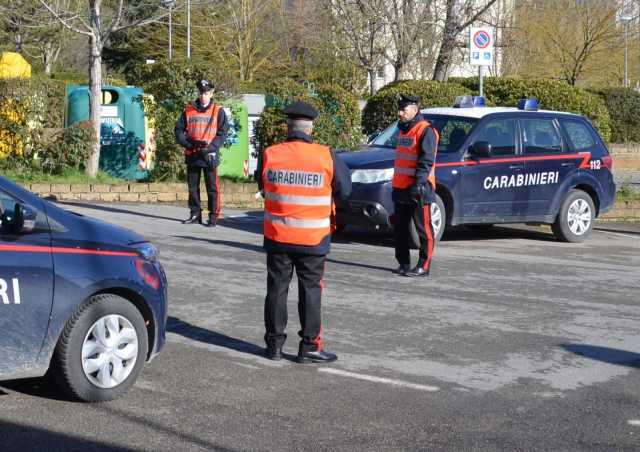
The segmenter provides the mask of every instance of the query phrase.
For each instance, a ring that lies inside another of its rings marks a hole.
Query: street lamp
[[[623,14],[618,19],[623,23],[624,27],[624,81],[623,85],[625,88],[629,86],[628,71],[628,33],[629,23],[635,18],[629,13],[625,3],[623,10]]]
[[[172,8],[173,8],[175,4],[175,0],[162,0],[164,6],[169,9],[169,49],[168,57],[169,61],[172,61]]]

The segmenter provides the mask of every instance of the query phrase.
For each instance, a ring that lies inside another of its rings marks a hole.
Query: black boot
[[[267,346],[265,352],[265,357],[268,359],[273,360],[275,361],[280,360],[283,358],[282,351],[282,345],[271,344],[267,344]]]
[[[210,215],[208,221],[205,225],[207,227],[215,227],[217,222],[216,216]]]
[[[325,351],[321,349],[315,351],[309,350],[305,350],[304,346],[301,342],[299,349],[299,352],[296,361],[300,363],[327,363],[332,362],[337,360],[337,355],[333,353]]]
[[[192,212],[189,217],[185,220],[182,221],[182,224],[196,224],[194,223],[202,224],[202,217],[201,213],[196,213]]]
[[[416,267],[406,274],[406,276],[413,277],[425,277],[429,276],[430,269],[425,269],[421,266],[416,266]]]
[[[405,275],[410,272],[410,265],[408,264],[400,264],[394,271],[393,269],[393,273],[404,276]]]

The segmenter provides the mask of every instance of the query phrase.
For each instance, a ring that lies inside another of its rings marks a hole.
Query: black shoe
[[[318,351],[300,351],[297,357],[297,362],[302,363],[327,363],[332,362],[337,360],[337,355],[333,353],[327,352],[323,350]]]
[[[210,216],[208,222],[204,225],[207,227],[215,227],[217,222],[216,218],[212,216]]]
[[[280,360],[283,358],[282,351],[282,345],[278,346],[274,345],[267,345],[265,352],[265,357],[268,359],[276,361]]]
[[[182,224],[196,224],[194,223],[202,224],[202,215],[199,213],[191,213],[189,218],[186,218],[188,219],[182,221]]]
[[[410,270],[410,265],[408,264],[400,264],[394,271],[393,269],[393,273],[400,275],[406,275]]]
[[[415,277],[425,277],[429,275],[430,269],[424,269],[424,268],[420,266],[416,266],[416,267],[406,274],[406,276]]]

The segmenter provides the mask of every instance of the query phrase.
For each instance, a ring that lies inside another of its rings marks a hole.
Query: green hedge
[[[255,132],[256,138],[256,147],[259,154],[269,145],[283,141],[286,137],[286,118],[282,112],[287,105],[295,101],[302,101],[313,105],[319,113],[314,125],[314,137],[316,142],[340,149],[352,149],[358,146],[362,141],[360,114],[358,106],[358,98],[352,93],[345,90],[337,85],[321,85],[311,90],[305,85],[294,80],[285,78],[274,81],[264,88],[267,95],[267,106],[264,110],[256,126]]]
[[[369,99],[362,113],[362,124],[364,132],[368,135],[380,131],[397,119],[397,96],[401,94],[421,96],[423,107],[452,106],[456,96],[469,94],[469,89],[457,83],[443,83],[435,81],[411,80],[409,81],[394,82],[385,86]]]
[[[598,96],[583,89],[572,87],[565,82],[550,80],[525,80],[509,78],[488,77],[483,80],[483,90],[487,101],[499,106],[516,106],[520,98],[527,97],[534,97],[539,99],[541,109],[564,111],[585,115],[590,119],[605,141],[609,142],[611,138],[611,118],[605,102]],[[453,81],[463,85],[475,94],[479,93],[478,77],[469,78],[454,78]]]
[[[54,136],[39,155],[43,172],[51,174],[61,174],[68,170],[75,170],[80,171],[85,169],[85,163],[88,159],[91,153],[93,144],[96,140],[94,127],[90,121],[80,121],[67,128],[63,129]]]
[[[636,142],[640,142],[640,93],[630,88],[602,88],[604,89],[592,90],[593,93],[599,95],[605,103],[611,118],[611,142],[617,143]]]

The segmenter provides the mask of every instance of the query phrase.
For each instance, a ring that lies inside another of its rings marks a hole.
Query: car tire
[[[435,242],[440,241],[446,226],[446,212],[444,204],[439,195],[435,194],[435,201],[431,203],[431,220],[434,230]],[[412,249],[419,249],[419,238],[415,224],[412,220],[410,227],[410,245]]]
[[[584,241],[590,234],[593,228],[595,220],[595,208],[593,200],[586,192],[576,189],[572,189],[567,195],[562,203],[555,222],[552,226],[552,230],[557,239],[565,242],[578,243]]]
[[[112,294],[100,294],[92,297],[78,307],[65,325],[55,349],[51,369],[51,374],[58,385],[71,397],[87,402],[98,402],[111,400],[120,396],[132,386],[143,368],[148,350],[148,338],[144,320],[141,314],[133,304],[122,297]]]

